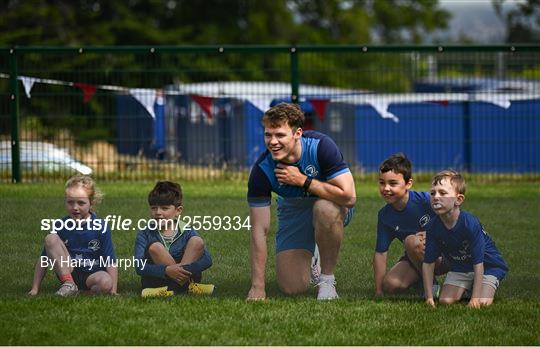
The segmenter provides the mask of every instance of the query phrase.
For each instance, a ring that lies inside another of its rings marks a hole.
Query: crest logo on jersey
[[[96,251],[100,249],[100,243],[98,239],[94,239],[88,242],[88,248],[94,251]]]
[[[399,229],[399,225],[396,225],[395,230],[395,232],[398,232],[400,228]]]
[[[430,221],[430,217],[429,214],[425,214],[427,215],[422,216],[419,221],[419,224],[421,228],[425,227],[429,222]]]
[[[306,175],[310,177],[314,177],[318,175],[318,172],[314,165],[308,165],[305,170]]]
[[[465,239],[462,243],[461,247],[459,251],[461,254],[465,255],[470,253],[470,246],[468,241],[466,240]]]

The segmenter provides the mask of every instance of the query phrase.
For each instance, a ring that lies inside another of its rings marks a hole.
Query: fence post
[[[297,47],[291,47],[290,52],[290,57],[291,79],[291,99],[293,103],[299,103],[299,79],[298,56]]]
[[[464,171],[471,173],[471,157],[472,153],[471,124],[471,98],[472,94],[469,94],[467,100],[463,104],[463,135],[464,141],[463,145],[464,155]]]
[[[11,133],[11,148],[12,170],[12,183],[21,183],[20,153],[19,130],[19,107],[18,78],[17,55],[15,48],[11,48],[9,52],[10,78],[10,111]]]

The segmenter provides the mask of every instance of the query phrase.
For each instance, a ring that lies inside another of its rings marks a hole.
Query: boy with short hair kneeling
[[[460,300],[465,292],[472,290],[471,296],[468,306],[478,308],[482,305],[491,305],[500,281],[505,277],[508,267],[491,238],[484,230],[479,220],[474,215],[459,209],[465,198],[465,182],[463,177],[454,170],[445,170],[436,175],[432,180],[432,184],[430,201],[433,209],[437,216],[427,229],[426,247],[423,268],[423,274],[426,303],[431,306],[435,306],[431,290],[435,259],[442,253],[449,259],[451,265],[440,295],[439,303],[452,304]]]
[[[148,199],[152,219],[156,222],[138,233],[135,244],[135,258],[140,260],[139,264],[145,264],[136,268],[137,273],[141,276],[141,282],[143,290],[143,296],[166,296],[188,292],[196,294],[212,294],[214,286],[200,284],[202,272],[212,265],[212,260],[210,254],[206,248],[203,240],[196,231],[178,219],[183,210],[182,201],[182,191],[179,184],[168,181],[163,181],[157,183],[149,194]]]

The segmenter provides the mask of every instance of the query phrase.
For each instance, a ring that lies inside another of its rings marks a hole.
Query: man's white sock
[[[320,276],[320,281],[322,282],[326,282],[333,283],[335,281],[335,277],[334,274],[329,275],[320,273],[322,274]]]

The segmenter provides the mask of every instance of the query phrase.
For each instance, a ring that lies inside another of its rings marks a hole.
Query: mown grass
[[[82,297],[64,299],[53,297],[58,284],[52,273],[45,278],[39,298],[30,298],[25,295],[30,288],[34,263],[39,255],[45,234],[40,228],[40,218],[55,218],[63,216],[63,190],[61,184],[29,185],[0,185],[0,227],[2,238],[0,245],[0,282],[2,286],[0,316],[0,344],[82,344],[86,345],[107,344],[177,345],[182,344],[324,344],[339,345],[343,344],[514,345],[540,345],[540,276],[536,270],[539,263],[537,219],[540,211],[540,189],[537,184],[513,182],[470,186],[464,208],[480,217],[486,229],[493,237],[511,268],[507,278],[502,283],[493,306],[476,311],[468,309],[464,304],[433,309],[426,307],[416,292],[381,300],[374,300],[371,262],[375,241],[376,214],[383,202],[377,195],[376,183],[357,182],[358,203],[354,220],[347,229],[336,276],[341,297],[340,301],[320,303],[314,300],[315,290],[301,297],[286,298],[281,295],[275,283],[274,260],[270,255],[267,270],[267,302],[248,303],[244,300],[250,285],[248,251],[249,231],[205,231],[201,232],[213,256],[214,266],[205,273],[204,281],[216,284],[216,293],[212,298],[178,297],[162,300],[141,298],[138,278],[133,269],[120,270],[119,297]],[[248,216],[248,209],[245,201],[246,183],[219,182],[188,182],[184,183],[185,215]],[[111,214],[134,219],[147,218],[146,195],[153,185],[149,183],[100,184],[106,196],[98,211],[99,216]],[[125,258],[131,257],[136,230],[112,232],[117,256]],[[390,259],[396,260],[402,252],[396,241],[390,251]],[[275,223],[274,219],[269,242],[271,256],[274,248]],[[426,183],[416,186],[418,190],[427,189]]]

